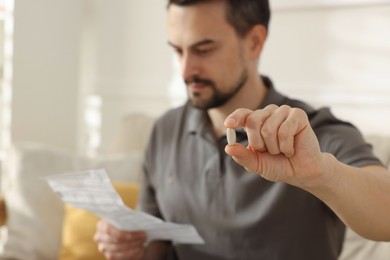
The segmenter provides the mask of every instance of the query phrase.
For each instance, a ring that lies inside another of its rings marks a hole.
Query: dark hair
[[[260,24],[264,26],[268,31],[268,26],[270,18],[269,0],[224,0],[227,5],[227,12],[226,16],[227,20],[233,27],[238,35],[245,36],[248,31],[255,25]],[[181,6],[185,6],[192,5],[203,2],[212,1],[214,0],[169,0],[168,7],[172,4]]]

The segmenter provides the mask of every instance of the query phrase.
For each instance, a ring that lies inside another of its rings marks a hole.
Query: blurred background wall
[[[51,144],[76,152],[93,154],[107,152],[111,139],[123,116],[131,112],[142,112],[155,116],[185,100],[185,92],[173,54],[167,44],[165,24],[165,1],[146,0],[140,1],[118,0],[113,1],[101,0],[15,0],[13,9],[12,88],[10,124],[0,126],[2,134],[9,137],[10,142],[31,141]],[[279,90],[293,97],[301,98],[316,106],[329,105],[335,114],[354,123],[365,133],[389,133],[390,95],[390,1],[375,1],[351,0],[339,1],[271,0],[273,11],[269,36],[259,67],[259,71],[270,76]],[[3,86],[1,94],[3,108],[5,91]],[[6,138],[2,138],[1,146],[6,145]],[[3,14],[1,26],[5,26]],[[2,123],[7,115],[2,114]],[[8,0],[2,0],[2,6]]]
[[[350,120],[366,133],[390,134],[390,120],[386,120],[390,114],[390,33],[390,1],[315,1],[297,0],[293,1],[275,0],[274,5],[275,12],[271,22],[270,35],[262,60],[260,70],[270,75],[274,78],[276,86],[292,96],[299,97],[316,106],[329,105],[334,113],[343,119]]]

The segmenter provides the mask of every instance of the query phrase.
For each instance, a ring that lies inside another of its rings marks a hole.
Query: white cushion
[[[70,153],[48,145],[29,143],[22,143],[13,147],[9,153],[9,159],[4,169],[2,184],[7,207],[8,221],[6,226],[2,228],[0,240],[0,258],[13,259],[46,260],[57,259],[61,241],[61,231],[64,211],[62,202],[50,188],[42,177],[54,174],[97,168],[105,168],[112,180],[125,181],[137,181],[140,174],[143,154],[139,152],[134,152],[124,155],[113,155],[90,158],[75,156]]]
[[[368,259],[377,260],[383,260],[390,259],[390,242],[377,242],[366,239],[357,234],[353,230],[347,229],[343,250],[339,260],[370,260]]]
[[[368,142],[373,145],[373,150],[375,154],[385,165],[389,170],[390,168],[390,136],[380,135],[370,134],[372,135],[366,135],[365,137],[367,142]]]

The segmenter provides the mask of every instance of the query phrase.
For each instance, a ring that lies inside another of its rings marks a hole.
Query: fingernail
[[[225,124],[227,127],[231,126],[235,126],[236,122],[237,121],[233,118],[232,117],[228,117],[227,119],[226,117]]]

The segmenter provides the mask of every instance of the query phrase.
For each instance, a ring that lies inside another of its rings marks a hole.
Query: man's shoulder
[[[312,114],[316,112],[316,110],[315,108],[304,101],[296,99],[288,98],[286,98],[286,105],[288,105],[295,108],[299,108],[305,111],[308,115]]]
[[[171,127],[175,124],[179,122],[184,118],[186,118],[184,116],[188,108],[188,106],[187,104],[183,104],[183,105],[173,108],[170,109],[166,111],[160,116],[157,119],[155,124],[160,127],[170,126]]]
[[[305,111],[308,116],[310,123],[313,128],[321,127],[327,125],[344,125],[349,127],[352,126],[349,122],[342,120],[334,115],[329,107],[325,107],[315,108],[307,103],[301,100],[294,99],[290,99],[288,98],[286,102],[286,104],[292,107],[300,108],[301,109]]]
[[[328,107],[321,107],[323,108],[316,109],[312,111],[312,112],[308,114],[309,116],[310,123],[313,129],[329,126],[329,127],[333,127],[332,126],[355,129],[357,128],[354,125],[347,121],[341,119],[337,117],[332,113],[330,108]],[[340,131],[340,129],[337,130]]]

